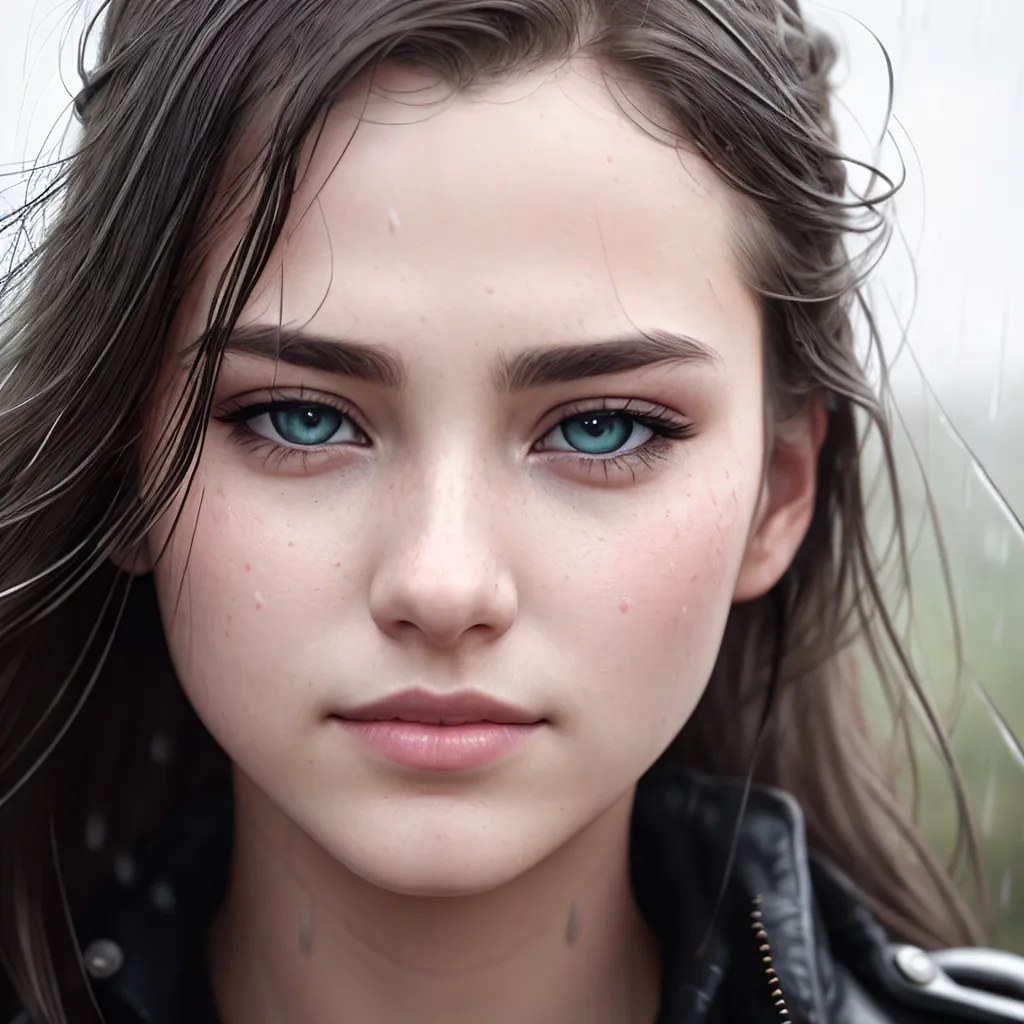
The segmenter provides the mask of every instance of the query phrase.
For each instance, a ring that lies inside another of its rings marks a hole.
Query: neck
[[[212,932],[209,951],[213,986],[223,1024],[359,1024],[368,1020],[378,1024],[459,1024],[486,1020],[493,1024],[562,1024],[567,1020],[585,1020],[593,1024],[651,1024],[658,1012],[659,971],[657,947],[636,906],[629,883],[628,846],[632,790],[568,844],[529,871],[497,889],[468,896],[437,898],[397,894],[367,883],[332,858],[242,779],[235,789],[235,841],[230,886]]]

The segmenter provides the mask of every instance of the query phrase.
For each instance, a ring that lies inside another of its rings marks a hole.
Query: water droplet
[[[565,930],[565,940],[566,944],[572,946],[578,941],[581,928],[580,911],[575,901],[571,907]]]
[[[303,912],[300,919],[299,934],[299,946],[302,953],[308,956],[312,950],[314,935],[314,917],[311,909],[307,908]]]
[[[986,837],[991,837],[995,816],[996,790],[996,777],[993,772],[989,777],[985,790],[981,821],[982,834]]]
[[[996,613],[993,626],[993,641],[997,644],[1002,644],[1005,634],[1005,611],[1001,606]]]
[[[1001,881],[999,898],[1000,906],[1004,909],[1009,909],[1011,902],[1012,878],[1012,871],[1008,868],[1004,873]]]
[[[986,560],[1001,566],[1006,565],[1009,561],[1011,545],[1011,539],[1006,530],[999,528],[991,528],[985,531],[983,539],[983,550]]]
[[[126,886],[130,885],[135,881],[137,873],[136,865],[134,859],[129,855],[123,854],[116,857],[114,863],[114,872],[116,880],[121,884]]]
[[[387,217],[389,231],[392,235],[396,235],[400,229],[400,219],[397,210],[392,206],[388,208]]]
[[[85,844],[87,849],[92,852],[97,852],[102,849],[106,842],[108,834],[106,822],[100,814],[93,812],[87,817],[85,825]]]
[[[170,913],[175,909],[176,903],[176,897],[173,889],[167,882],[156,882],[151,886],[149,894],[151,903],[154,908],[165,913]]]
[[[124,962],[124,954],[120,946],[111,940],[102,938],[93,941],[87,947],[83,955],[83,962],[86,970],[91,977],[101,980],[112,977],[120,969]]]
[[[150,743],[149,751],[149,755],[152,761],[157,764],[164,764],[169,761],[171,752],[171,746],[169,738],[162,734],[158,733],[153,736]]]
[[[260,591],[254,591],[254,598],[255,604],[257,609],[262,609],[264,606],[264,598]]]

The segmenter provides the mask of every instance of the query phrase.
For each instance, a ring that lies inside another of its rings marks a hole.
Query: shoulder
[[[859,900],[855,888],[833,866],[816,858],[811,868],[815,895],[836,963],[841,1010],[836,1024],[954,1024],[961,1021],[1001,1022],[1024,1022],[1024,957],[1005,951],[979,947],[951,948],[927,951],[909,944],[891,941],[881,926]]]
[[[635,888],[643,910],[657,930],[674,934],[679,949],[701,950],[701,971],[692,966],[692,957],[682,957],[676,967],[683,1004],[695,993],[705,1007],[720,999],[730,1022],[788,1019],[806,1024],[952,1024],[963,1021],[1024,1023],[1024,957],[998,950],[977,948],[925,951],[893,940],[866,905],[858,889],[840,871],[808,849],[801,807],[789,793],[767,786],[751,786],[668,766],[648,775],[638,792],[633,853]],[[719,907],[715,900],[723,865],[728,865],[730,900]],[[709,921],[722,942],[708,942]],[[684,1012],[679,1020],[705,1020]]]

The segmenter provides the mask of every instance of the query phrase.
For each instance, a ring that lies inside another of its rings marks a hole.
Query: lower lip
[[[361,742],[399,765],[424,771],[455,771],[479,768],[491,763],[522,744],[540,727],[540,723],[526,724],[503,724],[480,722],[451,725],[441,725],[392,720],[386,721],[357,721],[338,718],[338,722]]]

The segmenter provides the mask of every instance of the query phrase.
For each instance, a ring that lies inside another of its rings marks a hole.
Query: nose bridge
[[[515,587],[501,545],[502,526],[495,518],[495,491],[488,477],[484,458],[467,447],[450,447],[423,458],[415,471],[403,474],[402,483],[391,490],[390,509],[382,510],[383,542],[371,594],[371,610],[381,629],[393,635],[413,629],[437,646],[449,646],[470,629],[498,634],[509,627],[516,611]]]
[[[495,526],[482,459],[466,448],[444,450],[424,460],[422,471],[410,476],[394,513],[399,532],[407,534],[413,562],[430,563],[438,559],[443,563],[453,556],[472,554],[477,562],[486,553],[493,554]]]

